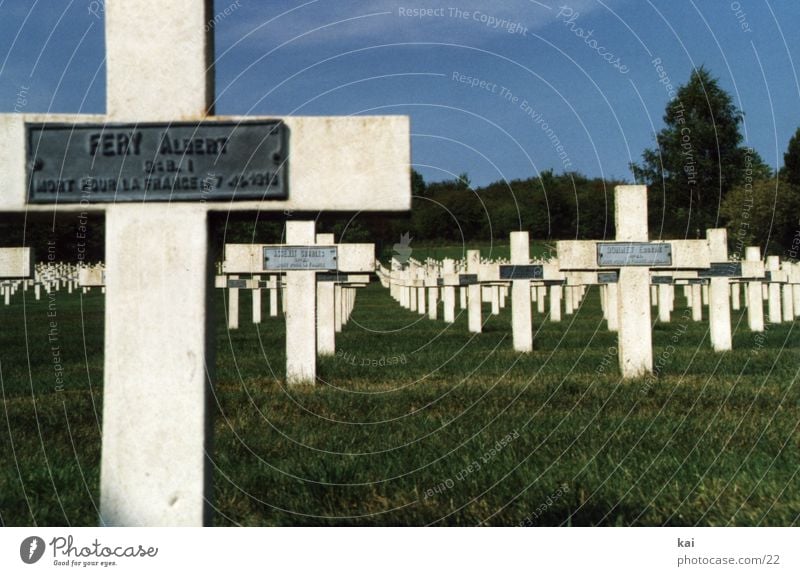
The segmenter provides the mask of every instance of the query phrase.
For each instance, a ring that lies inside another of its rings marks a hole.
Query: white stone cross
[[[33,260],[33,250],[28,247],[12,247],[10,248],[0,248],[0,278],[12,278],[16,279],[29,278],[33,277],[35,267]]]
[[[561,270],[597,270],[619,268],[616,304],[609,297],[606,306],[616,306],[618,326],[618,349],[620,370],[623,378],[633,378],[652,372],[653,363],[650,292],[650,270],[659,268],[690,269],[704,269],[710,267],[710,257],[707,243],[700,241],[679,241],[649,242],[647,215],[647,190],[645,186],[616,186],[615,193],[616,242],[578,241],[561,241],[556,244]]]
[[[762,280],[765,272],[759,247],[747,247],[745,250],[745,261],[753,265],[760,267],[759,273],[753,275],[747,282],[747,290],[748,326],[751,331],[756,332],[764,332],[764,321],[762,287]]]
[[[478,275],[480,271],[480,250],[467,250],[467,274],[462,276],[468,284],[467,291],[468,331],[474,333],[482,333],[482,297],[481,286],[478,282]]]
[[[493,278],[502,281],[511,282],[512,320],[512,334],[514,351],[527,352],[533,350],[533,336],[531,312],[531,303],[534,297],[537,301],[538,311],[543,313],[545,296],[548,284],[551,289],[551,313],[555,312],[556,321],[560,321],[560,292],[565,278],[555,262],[531,264],[529,254],[529,233],[524,231],[510,233],[511,264],[500,264],[497,268],[497,276]]]
[[[209,211],[393,211],[410,209],[409,126],[407,117],[265,118],[259,127],[243,128],[249,117],[213,118],[214,89],[213,32],[206,24],[213,16],[212,0],[105,0],[107,102],[106,115],[4,115],[0,117],[0,168],[5,180],[0,195],[0,212],[51,211],[56,200],[60,212],[105,212],[107,276],[105,323],[104,401],[100,515],[102,524],[154,526],[201,525],[209,520],[209,468],[207,450],[210,427],[206,397],[214,369],[214,332],[208,307],[213,267],[209,261],[208,216]],[[257,156],[262,141],[280,144],[285,156]],[[58,179],[40,179],[28,194],[29,166],[36,174],[71,174]],[[274,160],[279,171],[248,171],[252,162],[266,165]],[[308,279],[294,278],[289,282],[297,297],[308,285]],[[143,145],[143,134],[153,136],[161,130],[161,143]],[[287,240],[314,243],[301,232]],[[77,173],[82,165],[94,165],[92,174]],[[235,146],[251,154],[224,155]],[[172,138],[187,130],[197,138]],[[240,134],[257,137],[248,146]],[[204,166],[197,174],[188,174],[194,166]],[[230,138],[211,136],[227,130]],[[142,201],[145,193],[159,201]]]
[[[782,285],[788,281],[788,277],[781,268],[780,258],[776,255],[771,255],[766,257],[766,271],[770,274],[767,281],[768,291],[768,318],[770,323],[776,324],[782,322],[784,318],[782,311],[783,304],[782,293]]]
[[[349,318],[355,298],[355,288],[367,286],[370,281],[369,274],[343,274],[338,273],[317,274],[317,354],[321,356],[329,356],[336,353],[335,334],[340,331]],[[316,234],[316,245],[336,246],[333,234]],[[370,256],[369,250],[364,249],[363,254],[363,273],[371,266],[374,270],[374,257]],[[374,245],[372,245],[372,254],[374,254]],[[344,304],[341,302],[344,294]]]
[[[219,273],[215,278],[215,288],[227,290],[227,325],[229,329],[237,329],[239,325],[239,290],[247,289],[251,291],[252,297],[252,312],[251,316],[253,324],[260,324],[262,320],[262,301],[261,296],[263,288],[270,290],[271,316],[277,316],[277,291],[279,287],[277,276],[268,276],[264,279],[256,274],[249,278],[239,278],[239,274],[224,275]]]
[[[456,298],[455,295],[456,288],[454,284],[446,285],[442,281],[442,288],[443,314],[445,323],[454,323],[456,318],[455,311]],[[449,258],[443,259],[442,270],[442,279],[447,276],[451,276],[455,275],[456,269],[454,260]]]
[[[425,286],[427,290],[427,307],[428,319],[432,320],[436,320],[438,315],[439,291],[438,284],[438,267],[434,261],[429,258],[426,262]]]
[[[78,284],[84,293],[92,287],[100,287],[104,293],[105,291],[105,280],[106,274],[104,266],[100,265],[95,266],[81,266],[78,270]]]
[[[530,280],[521,278],[512,280],[511,292],[512,334],[514,350],[521,352],[530,352],[533,348],[533,338],[531,308],[531,287]],[[528,232],[510,232],[510,256],[512,265],[527,266],[530,260],[529,236]]]
[[[800,263],[796,262],[785,262],[784,265],[787,269],[788,284],[784,288],[785,291],[790,291],[791,309],[794,318],[800,317]]]
[[[6,280],[2,286],[2,292],[5,306],[10,305],[12,294],[16,287],[10,280],[26,280],[33,277],[35,268],[33,260],[33,250],[28,247],[12,247],[8,248],[0,248],[0,279]]]
[[[440,294],[443,305],[445,322],[452,323],[455,319],[455,288],[472,292],[471,321],[469,325],[471,332],[480,332],[482,307],[483,302],[491,302],[493,314],[498,314],[503,307],[508,290],[511,285],[513,342],[515,350],[525,352],[532,350],[531,302],[538,299],[541,311],[544,311],[544,303],[547,287],[551,286],[551,311],[556,321],[560,320],[560,291],[566,279],[564,274],[560,272],[556,262],[532,264],[528,256],[528,232],[511,232],[512,260],[481,261],[478,250],[468,250],[468,262],[472,260],[472,274],[468,263],[464,273],[457,273],[456,261],[445,258],[441,263],[430,259],[426,261],[424,268],[416,260],[410,259],[408,269],[388,271],[380,265],[378,272],[384,286],[390,288],[390,293],[402,306],[413,309],[420,313],[427,311],[428,319],[437,319]]]
[[[317,272],[368,273],[375,271],[374,244],[333,244],[333,239],[327,235],[315,235],[315,221],[288,221],[286,225],[286,244],[269,245],[255,244],[226,244],[222,270],[224,274],[233,275],[245,274],[252,275],[281,273],[285,275],[286,325],[286,377],[289,384],[315,383],[318,348],[323,344],[319,354],[335,354],[336,313],[337,313],[335,280],[317,282]],[[341,315],[342,305],[348,314],[352,302],[351,293],[346,291],[344,304],[337,307]],[[340,283],[349,280],[343,275]],[[363,282],[363,277],[356,280]]]
[[[731,309],[731,295],[730,284],[732,279],[741,278],[743,274],[747,275],[757,273],[751,265],[728,261],[727,240],[727,230],[721,229],[707,229],[706,234],[710,264],[707,269],[693,270],[677,270],[670,276],[654,276],[652,280],[671,280],[675,282],[687,282],[684,286],[688,302],[691,307],[693,320],[698,321],[702,319],[702,307],[705,301],[709,308],[709,334],[712,347],[717,353],[732,350]],[[665,290],[672,285],[658,282],[659,294],[659,319],[668,322],[672,296]]]

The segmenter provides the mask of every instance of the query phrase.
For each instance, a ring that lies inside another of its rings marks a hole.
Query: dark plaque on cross
[[[618,272],[614,271],[608,272],[598,272],[597,276],[598,280],[598,283],[603,284],[618,283]]]
[[[742,267],[741,262],[723,262],[721,263],[712,263],[708,269],[698,271],[698,277],[731,277],[733,278],[742,276]]]
[[[288,130],[282,121],[219,121],[159,123],[26,124],[28,181],[28,202],[41,204],[72,203],[167,201],[212,201],[286,199],[288,194]]]
[[[504,280],[526,279],[533,280],[539,280],[544,278],[544,270],[542,265],[501,265],[499,268],[499,279]]]

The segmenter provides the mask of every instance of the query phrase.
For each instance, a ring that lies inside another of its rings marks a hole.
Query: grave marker
[[[428,263],[426,267],[426,272],[425,283],[427,287],[428,307],[428,318],[431,320],[436,320],[438,313],[438,307],[439,293],[437,281],[437,272],[434,268],[432,263]]]
[[[707,242],[678,240],[657,242],[648,242],[647,214],[647,190],[645,186],[616,186],[615,194],[616,242],[562,241],[557,244],[559,263],[562,270],[599,270],[612,267],[620,269],[617,283],[606,284],[606,308],[608,312],[609,329],[612,329],[613,311],[617,311],[618,331],[618,352],[621,372],[624,378],[637,377],[652,371],[652,348],[650,286],[651,269],[697,269],[710,267]]]
[[[33,250],[28,247],[11,247],[9,248],[0,248],[0,278],[12,279],[33,278],[35,267],[33,260],[34,256]]]
[[[770,273],[767,284],[768,294],[768,318],[770,323],[780,323],[783,318],[781,309],[782,305],[780,277],[780,260],[778,256],[772,255],[766,257],[766,270]]]
[[[730,306],[730,291],[728,275],[732,275],[738,271],[741,275],[741,265],[728,265],[727,236],[727,229],[708,229],[706,235],[712,262],[708,272],[709,279],[708,297],[710,338],[712,346],[715,351],[727,351],[732,349],[731,315]]]
[[[443,285],[442,289],[443,297],[443,309],[444,321],[448,323],[453,323],[455,320],[455,292],[456,288],[451,284]],[[455,275],[455,262],[451,259],[447,258],[443,260],[442,277],[451,277]]]
[[[512,308],[512,329],[514,350],[521,352],[530,352],[533,348],[533,338],[531,312],[531,278],[543,278],[543,271],[541,266],[529,266],[529,232],[511,232],[510,237],[511,266],[500,266],[500,278],[512,280],[511,292]]]
[[[468,328],[471,333],[480,333],[482,330],[482,301],[481,286],[478,282],[477,276],[480,268],[480,250],[467,250],[467,274],[460,275],[461,285],[467,285]]]
[[[345,289],[343,299],[341,284],[335,282],[336,276],[324,276],[317,280],[317,274],[325,272],[344,273],[362,273],[375,271],[374,244],[328,244],[333,241],[332,235],[315,235],[315,221],[288,221],[286,225],[286,244],[276,245],[244,244],[226,244],[223,272],[230,275],[241,274],[255,275],[267,272],[284,274],[286,313],[286,377],[289,384],[314,383],[316,379],[316,358],[318,353],[327,355],[335,353],[335,332],[341,331],[342,315],[347,316],[352,308],[352,296],[349,289]],[[323,291],[321,303],[318,289]],[[327,244],[317,244],[318,238]],[[320,343],[323,349],[317,350]]]
[[[336,353],[335,344],[335,320],[336,312],[334,307],[335,303],[335,283],[331,281],[322,281],[321,275],[318,275],[317,290],[317,353],[322,356],[332,355]],[[334,245],[334,234],[316,234],[316,244],[330,246]]]
[[[239,328],[239,289],[247,287],[244,279],[240,280],[238,275],[229,275],[226,286],[227,288],[227,300],[228,306],[227,310],[228,330],[234,330]]]
[[[619,321],[618,344],[620,368],[623,377],[635,377],[652,372],[652,340],[649,295],[649,268],[640,266],[646,266],[652,256],[652,262],[660,262],[667,260],[672,265],[672,253],[663,251],[652,253],[645,249],[647,256],[644,263],[627,260],[619,271],[617,304]],[[617,186],[615,190],[615,206],[616,240],[624,242],[648,242],[647,206],[647,188],[642,186]]]
[[[10,248],[0,248],[0,279],[3,279],[2,286],[2,293],[5,306],[9,306],[11,302],[11,297],[15,291],[16,284],[9,280],[15,280],[31,278],[34,276],[35,268],[33,261],[33,249],[25,247],[21,248],[12,247]]]
[[[745,250],[745,261],[753,265],[759,265],[761,274],[751,277],[747,283],[747,295],[748,325],[751,331],[756,332],[764,332],[764,326],[763,302],[762,291],[762,282],[756,276],[764,277],[764,270],[759,247],[747,247]]]

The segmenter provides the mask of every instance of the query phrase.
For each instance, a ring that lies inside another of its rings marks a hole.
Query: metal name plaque
[[[597,279],[599,284],[607,284],[618,283],[618,274],[615,270],[611,272],[598,272]]]
[[[466,286],[478,284],[478,274],[459,274],[459,286]]]
[[[658,285],[663,285],[661,284],[670,285],[673,283],[673,278],[670,276],[652,276],[651,279],[651,284]]]
[[[338,251],[337,246],[274,246],[272,247],[264,247],[264,270],[303,270],[312,271],[316,270],[327,271],[337,271]]]
[[[698,271],[698,276],[703,277],[742,277],[742,267],[741,262],[724,262],[722,263],[711,263],[710,268]]]
[[[227,283],[227,287],[231,289],[243,289],[247,287],[247,279],[228,279]]]
[[[28,181],[28,202],[40,204],[64,203],[197,201],[286,199],[288,195],[288,129],[281,121],[254,121],[235,122],[111,124],[26,124]]]
[[[525,279],[536,280],[543,279],[544,275],[542,265],[501,265],[499,268],[499,278],[503,280],[512,280]]]
[[[626,266],[644,266],[651,267],[672,265],[672,247],[670,243],[622,242],[613,243],[597,243],[597,260],[598,266],[611,266],[615,267]]]
[[[317,282],[325,282],[344,283],[348,281],[348,274],[340,274],[333,272],[335,273],[321,273],[316,275]]]

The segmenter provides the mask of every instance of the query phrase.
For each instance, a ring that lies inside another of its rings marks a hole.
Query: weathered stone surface
[[[27,278],[32,277],[34,272],[33,253],[32,248],[14,247],[8,248],[0,248],[0,278]]]
[[[315,304],[316,300],[316,273],[312,271],[290,271],[285,273],[286,329],[286,378],[289,385],[304,384],[316,384],[316,361],[317,349]],[[286,239],[288,244],[307,245],[315,244],[315,221],[288,221],[286,225]]]
[[[529,280],[513,280],[511,288],[512,312],[512,333],[514,350],[521,352],[530,352],[533,348],[533,338],[531,314],[531,285]],[[510,239],[511,264],[527,265],[530,259],[529,252],[529,237],[528,232],[511,232]]]
[[[215,334],[210,327],[209,285],[211,267],[207,260],[208,250],[206,212],[202,206],[185,205],[175,206],[123,205],[108,208],[106,219],[108,261],[106,307],[102,469],[101,474],[101,522],[111,525],[140,526],[200,526],[207,517],[207,379],[214,371],[213,342],[205,336]]]

